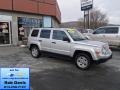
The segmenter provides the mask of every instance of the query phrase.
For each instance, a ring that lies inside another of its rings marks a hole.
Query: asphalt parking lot
[[[63,58],[64,59],[42,56],[41,58],[37,59],[32,58],[28,49],[27,48],[15,47],[0,47],[0,67],[29,67],[31,70],[31,89],[34,90],[120,90],[120,49],[112,49],[113,51],[113,59],[103,64],[99,65],[93,65],[91,69],[87,71],[82,71],[76,68],[72,61],[67,60]]]

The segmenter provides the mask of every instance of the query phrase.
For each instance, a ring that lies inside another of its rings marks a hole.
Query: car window
[[[111,28],[106,28],[105,31],[106,34],[117,34],[119,30],[119,28],[117,27],[109,27]]]
[[[54,30],[53,33],[53,37],[52,38],[56,40],[63,40],[64,37],[67,37],[66,33],[64,31]]]
[[[50,38],[50,36],[51,30],[41,30],[40,37],[41,38],[48,38],[46,39]]]
[[[73,40],[76,41],[86,40],[86,39],[81,33],[74,29],[68,29],[67,31]]]
[[[33,30],[31,36],[33,37],[37,37],[39,32],[39,30]]]
[[[104,28],[100,28],[96,30],[93,34],[104,34],[105,33],[105,29]]]

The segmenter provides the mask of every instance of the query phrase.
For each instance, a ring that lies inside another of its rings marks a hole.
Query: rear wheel
[[[81,54],[83,53],[76,55],[75,60],[76,66],[80,69],[84,70],[89,69],[89,68],[91,64],[91,60],[90,62],[91,58],[90,59],[89,55],[85,54]]]
[[[32,57],[37,58],[41,57],[40,56],[40,51],[38,47],[36,46],[32,46],[31,49],[31,53]]]

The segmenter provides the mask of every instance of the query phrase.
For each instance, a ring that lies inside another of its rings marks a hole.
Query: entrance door
[[[11,44],[11,36],[10,23],[9,21],[0,21],[0,45],[6,45]]]

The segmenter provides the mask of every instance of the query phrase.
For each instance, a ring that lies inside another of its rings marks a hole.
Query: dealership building
[[[24,40],[27,39],[29,33],[32,27],[33,28],[42,28],[40,27],[46,28],[51,27],[49,28],[58,27],[61,22],[61,13],[58,5],[57,0],[1,0],[0,3],[0,46],[9,45],[17,45]]]

